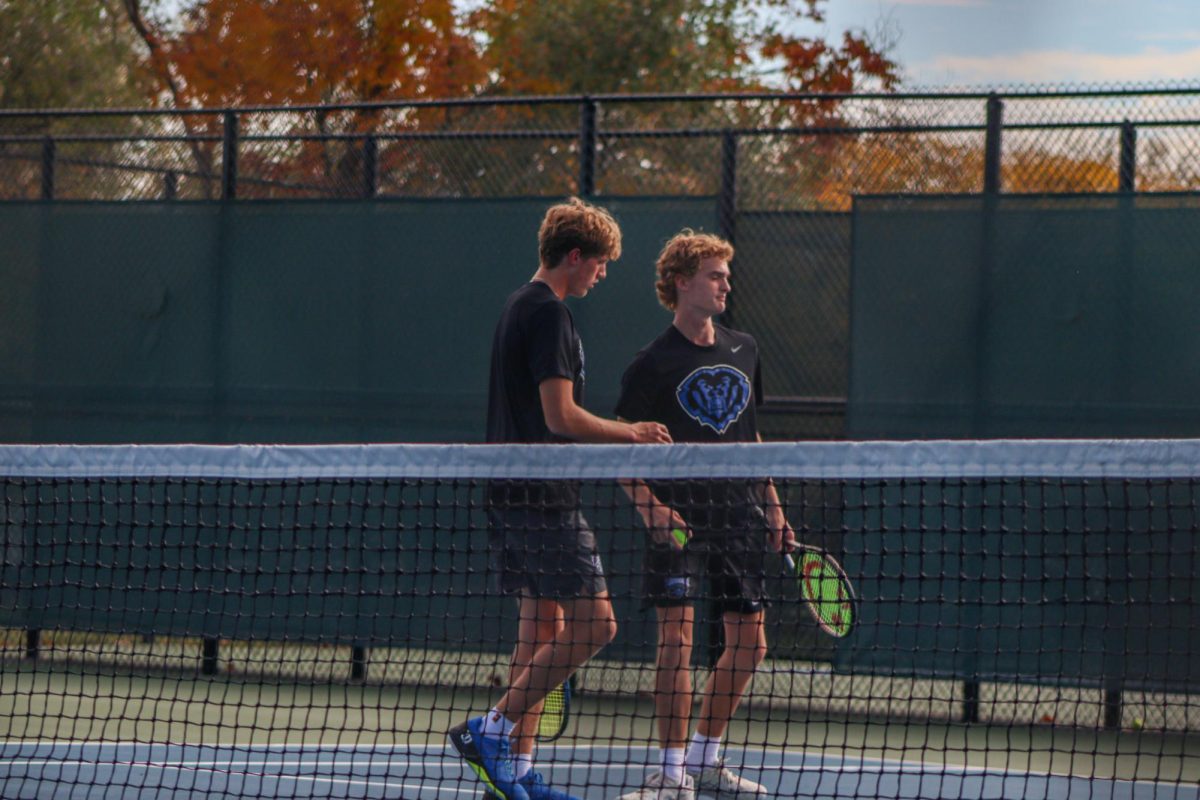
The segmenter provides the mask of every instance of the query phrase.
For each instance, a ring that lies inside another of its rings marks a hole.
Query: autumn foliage
[[[576,189],[575,140],[495,135],[511,130],[577,131],[578,103],[386,107],[386,101],[620,93],[809,92],[807,99],[737,103],[607,103],[602,120],[604,129],[770,129],[814,130],[814,134],[741,139],[742,157],[754,159],[756,178],[741,189],[761,206],[845,210],[854,194],[864,192],[958,193],[979,191],[983,143],[976,137],[822,132],[870,124],[842,97],[864,91],[887,92],[899,86],[901,72],[878,35],[854,29],[829,39],[799,34],[806,23],[822,23],[824,0],[498,0],[457,5],[451,0],[185,0],[181,15],[166,19],[161,0],[122,0],[146,47],[145,71],[154,78],[153,100],[181,109],[264,105],[311,108],[293,112],[239,113],[241,196],[304,196],[309,193],[361,195],[365,176],[378,169],[380,192],[418,195],[561,194]],[[607,194],[711,194],[717,190],[718,139],[609,137],[601,143],[598,158]],[[1079,157],[1031,148],[1013,148],[1005,161],[1005,191],[1111,191],[1117,183],[1112,159]],[[191,155],[202,177],[216,174],[221,116],[196,114],[180,117],[192,135]],[[208,176],[203,186],[209,197],[217,184]],[[489,136],[453,138],[469,130]]]
[[[188,6],[180,33],[161,37],[160,70],[168,70],[180,79],[182,106],[368,102],[395,98],[450,97],[470,93],[483,78],[483,66],[476,47],[459,25],[451,0],[406,0],[399,2],[352,0],[204,0]]]

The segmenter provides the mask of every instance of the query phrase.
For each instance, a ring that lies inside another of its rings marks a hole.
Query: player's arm
[[[618,482],[631,501],[653,539],[660,543],[668,543],[680,548],[684,544],[676,540],[673,534],[675,530],[683,531],[686,538],[690,538],[691,533],[686,522],[673,508],[659,500],[645,481],[638,479],[619,479]],[[622,418],[617,418],[622,422],[628,422]]]
[[[770,542],[772,549],[779,552],[786,552],[794,548],[796,543],[795,534],[787,519],[774,482],[769,477],[759,485],[758,490],[767,518]],[[761,433],[756,439],[762,443]]]
[[[559,377],[550,377],[539,383],[539,391],[545,422],[551,432],[562,437],[586,443],[671,443],[671,438],[664,425],[654,422],[631,423],[597,417],[575,403],[571,380]]]

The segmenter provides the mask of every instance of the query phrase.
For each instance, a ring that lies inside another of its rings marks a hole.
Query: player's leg
[[[540,525],[528,531],[523,544],[522,571],[529,583],[529,595],[552,600],[562,609],[562,623],[548,641],[543,641],[493,709],[485,716],[481,732],[488,737],[507,737],[532,709],[539,708],[549,692],[568,679],[583,664],[615,637],[616,623],[594,535],[580,513],[573,511],[560,514],[544,514]],[[531,770],[520,783],[532,800],[572,800],[570,796],[547,786],[538,772]]]
[[[515,682],[532,661],[534,654],[544,644],[551,642],[563,624],[563,608],[555,601],[523,595],[520,601],[518,635],[509,676],[510,685]],[[532,767],[536,734],[543,705],[539,703],[531,707],[517,724],[512,737],[517,778],[522,778]]]
[[[511,735],[519,719],[511,721],[495,713],[472,717],[449,731],[450,743],[467,765],[479,778],[487,792],[504,800],[530,800],[528,793],[517,780]],[[488,512],[489,528],[489,571],[499,593],[520,598],[536,596],[536,587],[530,578],[529,556],[533,552],[546,521],[543,516],[524,509],[490,508]],[[514,653],[514,664],[521,656],[519,643]]]
[[[518,632],[509,673],[509,684],[515,683],[520,674],[527,669],[537,650],[544,644],[551,642],[563,623],[563,610],[556,601],[536,598],[526,593],[520,597]],[[533,767],[536,738],[542,707],[540,703],[534,706],[517,722],[511,737],[515,774],[518,782],[522,784],[532,799],[545,796],[538,786],[543,783]],[[497,797],[490,790],[485,793],[486,797]]]
[[[654,703],[659,747],[659,770],[650,772],[641,788],[621,796],[620,800],[694,800],[695,794],[692,779],[685,773],[684,762],[693,697],[690,665],[692,656],[694,628],[694,572],[689,555],[674,548],[653,546],[647,550],[643,575],[643,593],[646,606],[654,606],[658,620]]]
[[[682,777],[682,759],[687,742],[693,697],[690,665],[693,647],[694,612],[691,605],[657,608],[658,624],[658,644],[656,654],[655,709],[660,745],[664,751],[678,751],[680,773],[670,776],[678,779]]]
[[[706,687],[697,724],[697,731],[710,739],[722,739],[729,723],[766,652],[765,612],[759,611],[749,614],[725,612],[722,618],[725,646]]]
[[[494,709],[510,720],[518,720],[532,708],[541,703],[552,689],[570,678],[573,673],[615,637],[617,627],[609,595],[607,591],[597,596],[558,600],[563,610],[563,624],[551,640],[538,648],[526,669],[521,673],[496,705]]]
[[[730,546],[709,558],[711,588],[721,605],[724,647],[710,677],[703,695],[695,733],[686,755],[686,767],[695,779],[698,792],[711,795],[721,800],[751,800],[767,796],[764,787],[740,776],[725,766],[720,756],[720,749],[730,721],[767,651],[765,627],[765,576],[762,550],[753,538],[743,542],[731,541]]]

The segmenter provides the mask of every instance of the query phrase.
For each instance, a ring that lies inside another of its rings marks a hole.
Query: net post
[[[367,672],[369,661],[369,652],[368,648],[360,644],[354,644],[351,650],[351,680],[356,681],[365,681],[367,676]]]
[[[34,661],[38,660],[40,652],[40,647],[41,629],[27,629],[25,633],[25,645],[24,656],[26,660]]]
[[[218,674],[219,648],[219,640],[215,638],[205,637],[203,640],[201,674],[209,676]]]
[[[978,723],[980,718],[980,682],[974,678],[963,681],[963,700],[961,721],[965,723]]]

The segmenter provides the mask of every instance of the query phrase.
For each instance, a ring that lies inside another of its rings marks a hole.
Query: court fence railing
[[[834,438],[843,435],[848,382],[849,216],[854,197],[865,195],[1129,194],[1200,191],[1200,85],[1049,87],[838,94],[790,93],[591,95],[475,98],[327,105],[178,109],[0,110],[0,201],[134,201],[367,200],[447,198],[693,196],[714,199],[717,232],[738,244],[740,231],[748,243],[775,242],[759,290],[772,297],[792,297],[807,286],[801,336],[808,343],[766,408],[767,426],[783,437]],[[728,321],[768,339],[778,327],[778,309],[744,293],[732,295]],[[763,341],[768,352],[792,343]]]

